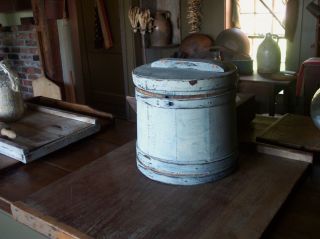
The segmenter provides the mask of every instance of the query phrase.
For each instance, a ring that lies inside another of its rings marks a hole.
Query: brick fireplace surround
[[[40,77],[42,73],[42,67],[39,56],[40,54],[37,42],[36,30],[34,25],[18,25],[20,26],[0,27],[0,59],[8,59],[11,64],[13,70],[17,72],[19,77],[21,80],[21,87],[22,93],[24,98],[32,97],[33,93],[32,86],[32,80],[36,79]]]

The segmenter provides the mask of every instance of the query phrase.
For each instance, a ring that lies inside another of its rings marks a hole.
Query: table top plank
[[[288,199],[278,215],[277,216],[264,235],[263,239],[280,239],[278,238],[299,239],[303,238],[314,239],[319,238],[320,232],[320,166],[320,162],[316,160],[313,165],[312,169],[308,174],[299,187],[297,187]]]
[[[59,150],[49,155],[42,159],[44,162],[56,167],[57,167],[69,172],[72,172],[95,160],[118,147],[117,145],[101,140],[98,140],[93,137],[89,137],[89,138],[79,141],[76,143],[68,146],[67,150]]]
[[[109,127],[108,130],[101,132],[94,137],[95,139],[99,139],[120,146],[132,140],[136,139],[137,131],[136,127],[136,123],[124,120],[116,119],[114,125]]]
[[[0,197],[1,197],[11,202],[24,199],[29,195],[35,192],[60,178],[64,176],[69,172],[50,165],[39,162],[41,161],[36,161],[26,167],[22,166],[20,167],[15,167],[1,172],[0,177]]]
[[[0,172],[5,169],[18,165],[22,164],[22,163],[16,160],[4,155],[0,154]]]
[[[232,175],[214,183],[195,186],[175,186],[159,183],[148,179],[137,171],[135,159],[135,142],[130,142],[77,171],[46,187],[23,200],[23,204],[39,212],[95,238],[211,238],[215,236],[219,238],[259,238],[267,226],[284,202],[298,180],[308,167],[308,163],[289,160],[253,153],[240,155],[238,170]]]
[[[295,83],[296,80],[296,76],[292,75],[278,74],[263,75],[256,73],[252,74],[254,75],[240,76],[240,80],[244,81],[248,81],[253,82],[270,84],[285,85],[291,84]]]

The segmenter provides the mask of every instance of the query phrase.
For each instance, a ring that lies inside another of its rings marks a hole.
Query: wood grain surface
[[[313,165],[312,170],[310,170],[300,185],[294,191],[290,197],[289,197],[284,206],[273,221],[262,238],[265,239],[314,239],[318,239],[320,234],[320,162],[316,160]]]
[[[135,142],[130,142],[101,158],[73,173],[40,190],[14,206],[24,205],[40,214],[45,215],[95,238],[240,238],[259,238],[284,202],[298,180],[306,170],[309,164],[255,153],[240,155],[238,170],[232,175],[214,183],[197,186],[173,186],[151,181],[137,171],[135,159]],[[40,220],[32,225],[36,229],[42,225]]]
[[[60,101],[44,97],[35,97],[31,98],[26,101],[28,102],[39,105],[71,112],[89,116],[96,118],[99,118],[99,120],[102,124],[102,126],[107,126],[113,123],[114,121],[114,117],[112,114],[97,110],[92,108],[87,105],[72,103],[64,101]]]
[[[0,209],[7,211],[10,209],[10,203],[18,200],[22,200],[31,194],[39,190],[56,181],[66,175],[95,160],[101,156],[111,151],[115,148],[131,140],[135,139],[136,135],[135,124],[122,120],[116,120],[114,125],[108,128],[91,137],[82,140],[63,149],[58,150],[35,162],[25,165],[18,161],[9,159],[1,154],[0,159],[0,165],[4,167],[0,171]]]
[[[97,119],[83,115],[68,112],[57,109],[34,105],[29,105],[23,117],[17,121],[8,124],[11,129],[16,133],[17,137],[13,139],[0,138],[0,153],[23,162],[28,163],[50,153],[95,133],[100,130],[100,125]]]
[[[256,115],[252,122],[251,122],[244,127],[239,126],[238,129],[239,142],[243,144],[252,144],[256,142],[256,137],[261,135],[269,126],[277,120],[278,119],[274,117],[266,116]]]
[[[320,152],[320,130],[315,127],[310,117],[290,114],[286,114],[276,122],[264,131],[261,135],[257,137],[257,141],[276,145],[283,146],[295,149],[303,150],[311,152]]]
[[[37,191],[60,178],[66,175],[68,172],[58,168],[45,164],[40,161],[36,161],[25,167],[23,166],[6,170],[0,174],[0,197],[4,198],[10,202],[23,199],[32,193]]]
[[[1,170],[17,165],[21,163],[22,162],[18,162],[18,161],[4,155],[1,155],[0,153],[0,173],[1,171]]]

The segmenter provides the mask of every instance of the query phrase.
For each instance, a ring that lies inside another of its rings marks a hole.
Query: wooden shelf
[[[172,26],[172,44],[165,46],[161,47],[153,46],[147,43],[145,49],[143,50],[147,51],[146,56],[146,63],[149,63],[158,59],[171,56],[174,49],[179,47],[181,40],[181,30],[179,22],[180,22],[180,0],[157,0],[151,1],[145,0],[141,0],[140,7],[150,9],[151,15],[154,16],[156,11],[160,10],[169,11],[171,16],[170,17],[171,22]]]
[[[149,49],[164,49],[177,48],[181,45],[179,44],[169,44],[171,45],[163,46],[152,46],[146,47]]]

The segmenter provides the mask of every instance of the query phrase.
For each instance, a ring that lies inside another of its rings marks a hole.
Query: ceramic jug
[[[160,11],[160,10],[156,12],[154,19],[153,26],[153,30],[150,36],[150,40],[151,46],[162,47],[170,45],[172,42],[172,26],[170,18],[170,14],[171,15],[169,11]]]
[[[269,33],[268,33],[262,43],[259,45],[257,53],[257,70],[259,74],[268,74],[275,73],[280,71],[281,56],[281,52],[279,47],[278,45],[278,41],[279,37],[277,35],[273,35]],[[273,36],[277,38],[277,43],[274,39],[273,41]]]
[[[10,69],[8,63],[3,60],[0,64],[0,121],[7,122],[14,121],[18,119],[23,115],[24,111],[24,105],[20,90],[19,80],[15,73]]]

